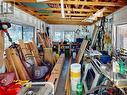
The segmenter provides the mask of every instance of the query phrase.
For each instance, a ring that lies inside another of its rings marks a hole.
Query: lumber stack
[[[12,70],[10,71],[15,72],[16,78],[16,79],[20,80],[18,79],[25,80],[29,80],[30,78],[28,74],[21,61],[19,57],[18,55],[17,57],[17,53],[16,50],[12,48],[8,48],[6,51],[7,60],[8,62],[7,63],[7,67],[12,68],[8,70]]]
[[[88,41],[87,40],[83,40],[82,44],[81,44],[80,48],[76,57],[76,63],[80,63],[80,62],[82,58],[87,45]]]
[[[60,57],[54,67],[51,73],[51,75],[48,81],[48,82],[52,82],[54,84],[55,90],[55,92],[58,84],[59,79],[62,69],[65,58],[65,55],[63,54],[61,54]]]
[[[37,35],[38,41],[42,46],[44,48],[48,48],[52,47],[52,41],[51,40],[46,33],[42,32],[37,32]]]
[[[41,66],[41,61],[42,61],[40,56],[36,45],[34,41],[30,41],[32,42],[25,43],[28,48],[31,52],[31,54],[35,59],[36,64],[39,66]]]
[[[25,44],[23,41],[24,40],[19,40],[19,45],[23,54],[23,56],[24,56],[26,61],[30,59],[26,59],[31,57],[33,59],[33,63],[37,66],[38,66],[42,63],[40,63],[40,58],[38,52],[36,51],[37,47],[36,49],[35,45],[33,45],[33,42],[30,42]]]
[[[34,67],[38,67],[39,70],[39,67],[44,66],[49,64],[43,64],[43,63],[39,55],[39,53],[36,45],[34,41],[25,43],[24,42],[23,40],[19,40],[19,44],[14,44],[17,46],[12,46],[6,50],[6,57],[4,61],[5,61],[8,73],[9,72],[15,72],[16,78],[17,79],[19,80],[20,78],[21,80],[32,79],[33,77],[33,73],[35,69]],[[53,67],[57,61],[56,54],[57,53],[53,53],[52,48],[44,48],[44,56],[45,60],[42,60],[46,62],[47,61],[52,64]],[[53,68],[49,69],[52,70],[52,69]]]

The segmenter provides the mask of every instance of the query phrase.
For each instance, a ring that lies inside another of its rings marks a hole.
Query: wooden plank
[[[73,11],[86,12],[96,12],[98,10],[88,9],[84,9],[72,8],[64,8],[64,11]],[[61,8],[40,8],[42,9],[38,8],[34,10],[47,10],[50,11],[48,10],[55,11],[61,11]],[[112,12],[109,10],[107,11],[105,12]]]
[[[91,6],[89,5],[96,6],[124,6],[125,4],[124,3],[110,2],[104,2],[98,1],[100,2],[93,1],[95,2],[85,1],[76,1],[78,2],[72,1],[64,1],[64,4],[75,5],[75,4],[80,5]],[[47,3],[50,4],[48,3],[53,4],[60,4],[60,1],[54,1],[50,2],[52,1],[48,1],[43,3]]]
[[[42,61],[39,55],[39,52],[38,52],[36,44],[32,41],[32,42],[27,43],[31,52],[33,57],[34,57],[36,62],[38,66],[40,66]]]
[[[6,49],[6,57],[8,58],[5,58],[5,63],[7,67],[8,72],[15,72],[16,78],[18,81],[20,79],[15,65],[11,55],[11,51],[8,47],[8,49]]]
[[[43,48],[46,48],[45,42],[40,33],[38,31],[37,35],[38,39],[41,44]]]
[[[17,69],[18,75],[19,75],[21,80],[29,80],[30,78],[23,65],[21,62],[20,58],[18,57],[15,50],[13,49],[11,49],[11,52],[12,58]]]
[[[72,58],[70,58],[69,62],[69,66],[67,72],[66,80],[65,85],[65,89],[64,87],[65,91],[65,95],[70,95],[71,94],[70,91],[71,93],[71,88],[70,83],[71,85],[70,80],[70,66],[72,62]]]
[[[58,84],[59,79],[62,69],[65,58],[65,55],[63,54],[61,54],[60,57],[54,67],[51,73],[51,75],[48,81],[48,82],[52,82],[54,84],[55,90],[55,92]]]
[[[16,75],[17,79],[25,80],[30,79],[22,63],[21,62],[20,58],[18,57],[16,52],[15,49],[11,48],[7,49],[7,52],[6,53],[9,64],[11,64],[13,68]]]
[[[32,54],[29,48],[23,41],[24,40],[19,40],[19,44],[22,52],[26,62],[30,56],[32,58],[35,65],[36,66],[38,66],[38,63],[37,63],[35,58]]]
[[[67,17],[63,18],[60,16],[41,16],[41,18],[43,18],[47,20],[48,19],[58,19],[56,18],[61,19],[71,19],[74,20],[72,19],[82,20],[86,18],[87,17],[77,17],[79,16],[73,17]]]
[[[11,54],[11,49],[9,48],[7,49],[6,50],[6,57],[8,58],[5,58],[7,68],[8,72],[14,72],[16,76],[16,79],[19,80],[20,79],[18,74],[17,69],[14,63],[14,59],[13,61]]]
[[[4,32],[0,31],[0,67],[2,67],[4,62],[4,56],[3,58],[4,54]]]
[[[82,58],[87,45],[88,41],[87,40],[83,40],[82,45],[81,43],[80,50],[79,49],[78,53],[76,57],[76,63],[80,63],[80,62]]]
[[[53,53],[52,48],[44,48],[44,61],[47,61],[54,65],[53,58]]]
[[[19,44],[20,47],[22,52],[25,59],[26,61],[27,59],[26,60],[27,55],[31,55],[30,49],[29,51],[25,44],[23,40],[19,39],[21,40],[18,40]]]
[[[66,21],[48,21],[48,24],[62,24],[66,25],[64,24],[71,25],[85,25],[83,26],[87,25],[91,25],[93,23],[87,22],[78,22],[68,21],[64,22]]]
[[[17,2],[36,2],[38,0],[4,0],[2,1],[6,1]]]
[[[88,13],[84,14],[83,12],[83,14],[75,13],[65,13],[65,16],[79,16],[88,17],[92,15],[92,13]],[[53,16],[57,15],[61,15],[61,13],[52,13],[52,15],[55,15]],[[52,20],[53,20],[53,19],[52,18]]]

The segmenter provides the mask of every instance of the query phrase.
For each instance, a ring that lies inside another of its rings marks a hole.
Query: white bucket
[[[80,75],[81,69],[81,65],[77,63],[75,63],[71,65],[71,87],[73,91],[76,91],[77,83],[80,82],[81,73]]]
[[[80,81],[80,78],[71,78],[71,87],[72,91],[76,91],[77,85]]]

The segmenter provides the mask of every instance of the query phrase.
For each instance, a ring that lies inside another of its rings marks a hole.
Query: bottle
[[[78,93],[75,95],[83,95],[83,86],[82,82],[79,82],[77,85],[76,93]]]
[[[125,73],[125,69],[124,62],[125,61],[119,60],[120,69],[120,73],[123,74]]]

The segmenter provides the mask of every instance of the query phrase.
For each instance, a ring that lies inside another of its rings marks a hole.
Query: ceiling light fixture
[[[64,0],[61,0],[61,12],[62,18],[65,18],[64,7]]]

